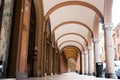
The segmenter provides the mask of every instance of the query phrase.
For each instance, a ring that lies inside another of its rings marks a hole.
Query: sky
[[[119,22],[120,24],[120,0],[113,0],[112,15],[112,19],[113,25],[115,28],[118,24]]]

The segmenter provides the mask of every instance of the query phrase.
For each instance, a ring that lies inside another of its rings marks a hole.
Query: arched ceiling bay
[[[88,8],[82,6],[74,5],[69,6],[71,5],[60,8],[53,12],[50,16],[51,21],[54,21],[52,22],[51,23],[51,29],[52,29],[57,25],[60,23],[67,21],[70,21],[68,20],[72,21],[76,21],[84,23],[90,27],[92,30],[94,18],[92,17],[95,17],[95,12]]]
[[[102,15],[104,10],[104,6],[105,0],[82,0],[74,1],[70,0],[72,1],[68,0],[60,0],[62,1],[51,0],[50,2],[46,0],[43,0],[44,6],[44,12],[47,16],[48,13],[48,16],[54,11],[59,8],[64,6],[73,5],[77,5],[87,7],[91,9],[96,12],[99,16],[100,17],[102,18],[103,16]]]
[[[83,49],[84,51],[84,46],[79,42],[73,40],[69,40],[62,42],[59,46],[58,44],[60,52],[62,49],[63,48],[67,46],[77,46],[75,47],[80,48],[78,49],[82,51]]]
[[[68,21],[59,24],[52,29],[51,31],[51,36],[53,36],[54,33],[55,33],[56,30],[61,27],[64,27],[65,28],[64,26],[67,25],[70,26],[70,25],[67,24],[78,24],[82,28],[83,27],[89,30],[92,35],[93,34],[93,31],[89,28],[89,26],[86,25],[87,25],[81,22],[77,22],[77,21]],[[72,28],[76,27],[76,26],[72,26]],[[63,26],[64,25],[64,26]]]
[[[90,35],[89,37],[92,37],[93,33],[91,29],[86,25],[80,22],[73,21],[70,21],[63,23],[57,26],[52,30],[51,35],[52,37],[54,32],[56,37],[55,36],[55,40],[58,41],[59,38],[64,35],[73,34],[81,36],[83,39],[84,37],[84,39],[87,43],[87,40],[86,40],[88,36],[88,32]]]
[[[82,45],[86,45],[84,39],[80,37],[77,35],[66,35],[62,37],[58,40],[58,45],[67,40],[72,40],[80,42]]]
[[[62,49],[63,48],[67,46],[76,46],[78,48],[80,48],[78,49],[82,51],[83,49],[83,47],[78,43],[76,42],[78,41],[74,42],[70,42],[64,41],[62,45],[62,42],[59,48],[60,52]],[[69,40],[68,39],[68,41],[69,41]]]

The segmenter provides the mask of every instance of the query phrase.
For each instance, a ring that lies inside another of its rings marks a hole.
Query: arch
[[[76,59],[78,54],[79,54],[79,51],[75,49],[71,50],[66,50],[68,51],[64,50],[65,53],[64,53],[66,57],[66,59],[70,59],[68,58],[73,57],[75,59]]]
[[[77,50],[78,50],[78,48],[70,46],[67,47],[63,49],[65,50],[65,51],[69,49],[70,48]]]
[[[82,44],[77,41],[72,40],[68,40],[63,42],[59,45],[58,46],[58,47],[62,47],[60,46],[63,45],[65,43],[70,42],[74,42],[80,45],[83,49],[84,51],[84,48]]]
[[[81,25],[89,30],[92,35],[93,35],[93,31],[85,24],[81,22],[75,21],[66,21],[68,22],[64,22],[59,24],[52,30],[51,35],[52,37],[55,31],[56,30],[60,27],[62,27],[62,25],[69,24],[76,24]]]
[[[65,1],[67,2],[63,2],[59,4],[58,4],[50,9],[46,14],[45,17],[45,23],[51,13],[58,9],[59,8],[70,5],[75,5],[84,6],[88,8],[89,8],[95,12],[96,12],[96,15],[97,13],[99,17],[103,19],[103,16],[101,12],[94,6],[88,3],[81,1]]]
[[[68,51],[64,50],[64,51],[68,53],[71,52],[75,53],[76,52],[75,48],[74,50],[66,50]],[[78,51],[77,50],[77,52],[78,52]]]
[[[73,47],[77,48],[80,53],[81,51],[78,47],[73,45],[71,45],[67,46],[69,45],[65,46],[60,50],[60,54],[61,54],[64,48],[69,47]]]
[[[80,37],[84,39],[87,45],[88,45],[88,43],[84,36],[81,35],[77,33],[68,33],[64,34],[58,37],[56,41],[57,43],[59,39],[67,35],[75,35]]]

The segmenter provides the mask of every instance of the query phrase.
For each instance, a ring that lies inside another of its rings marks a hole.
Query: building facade
[[[113,35],[114,44],[115,56],[115,60],[118,60],[116,61],[120,60],[120,22],[113,30],[114,34]]]

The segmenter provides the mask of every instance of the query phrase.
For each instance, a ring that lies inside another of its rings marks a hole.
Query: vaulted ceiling
[[[71,58],[73,58],[75,61],[77,59],[77,55],[81,54],[80,53],[78,49],[79,48],[77,48],[73,46],[68,46],[63,49],[63,53],[65,56],[67,60]]]
[[[107,2],[107,0],[43,0],[44,12],[45,22],[49,17],[51,24],[51,35],[55,34],[55,40],[58,44],[59,49],[62,50],[62,48],[66,47],[67,46],[71,46],[71,45],[75,46],[79,48],[82,52],[89,43],[89,38],[91,38],[96,34],[98,33],[98,28],[100,20],[104,19],[105,11],[105,5]],[[71,51],[73,49],[68,49],[70,50],[70,53],[76,53],[73,51]],[[64,55],[68,55],[69,51]],[[71,56],[70,54],[69,58]],[[73,56],[74,58],[74,55]]]

